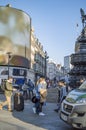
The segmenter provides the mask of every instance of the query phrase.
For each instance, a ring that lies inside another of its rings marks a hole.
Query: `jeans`
[[[36,112],[38,115],[41,111],[42,113],[42,107],[44,103],[41,103],[39,98],[38,102],[35,103]]]

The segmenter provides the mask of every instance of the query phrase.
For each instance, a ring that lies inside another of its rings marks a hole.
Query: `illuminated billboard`
[[[14,66],[29,67],[30,54],[29,50],[30,52],[30,37],[31,23],[30,16],[28,15],[24,12],[20,10],[14,8],[8,7],[2,7],[1,5],[0,10],[0,65],[7,65],[8,63],[8,55],[10,52],[11,56],[9,59],[9,64]]]

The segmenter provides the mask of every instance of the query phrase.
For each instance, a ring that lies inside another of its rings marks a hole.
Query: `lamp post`
[[[8,80],[9,78],[9,68],[10,64],[11,52],[8,52],[6,53],[8,57]]]
[[[46,50],[45,53],[45,80],[47,76],[47,60],[49,57],[47,54]]]

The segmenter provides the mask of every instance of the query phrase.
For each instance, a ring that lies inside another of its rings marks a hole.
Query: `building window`
[[[13,69],[13,75],[16,76],[26,76],[27,73],[26,70],[20,69]]]

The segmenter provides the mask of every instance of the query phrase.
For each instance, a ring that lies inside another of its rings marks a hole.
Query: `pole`
[[[45,56],[45,80],[46,78],[46,54]]]
[[[9,78],[9,67],[10,63],[9,65],[11,54],[11,52],[7,52],[8,60],[8,80]]]
[[[8,56],[8,80],[9,78],[9,54]]]
[[[49,57],[48,55],[47,57],[47,52],[45,50],[45,80],[47,77],[47,60]]]

